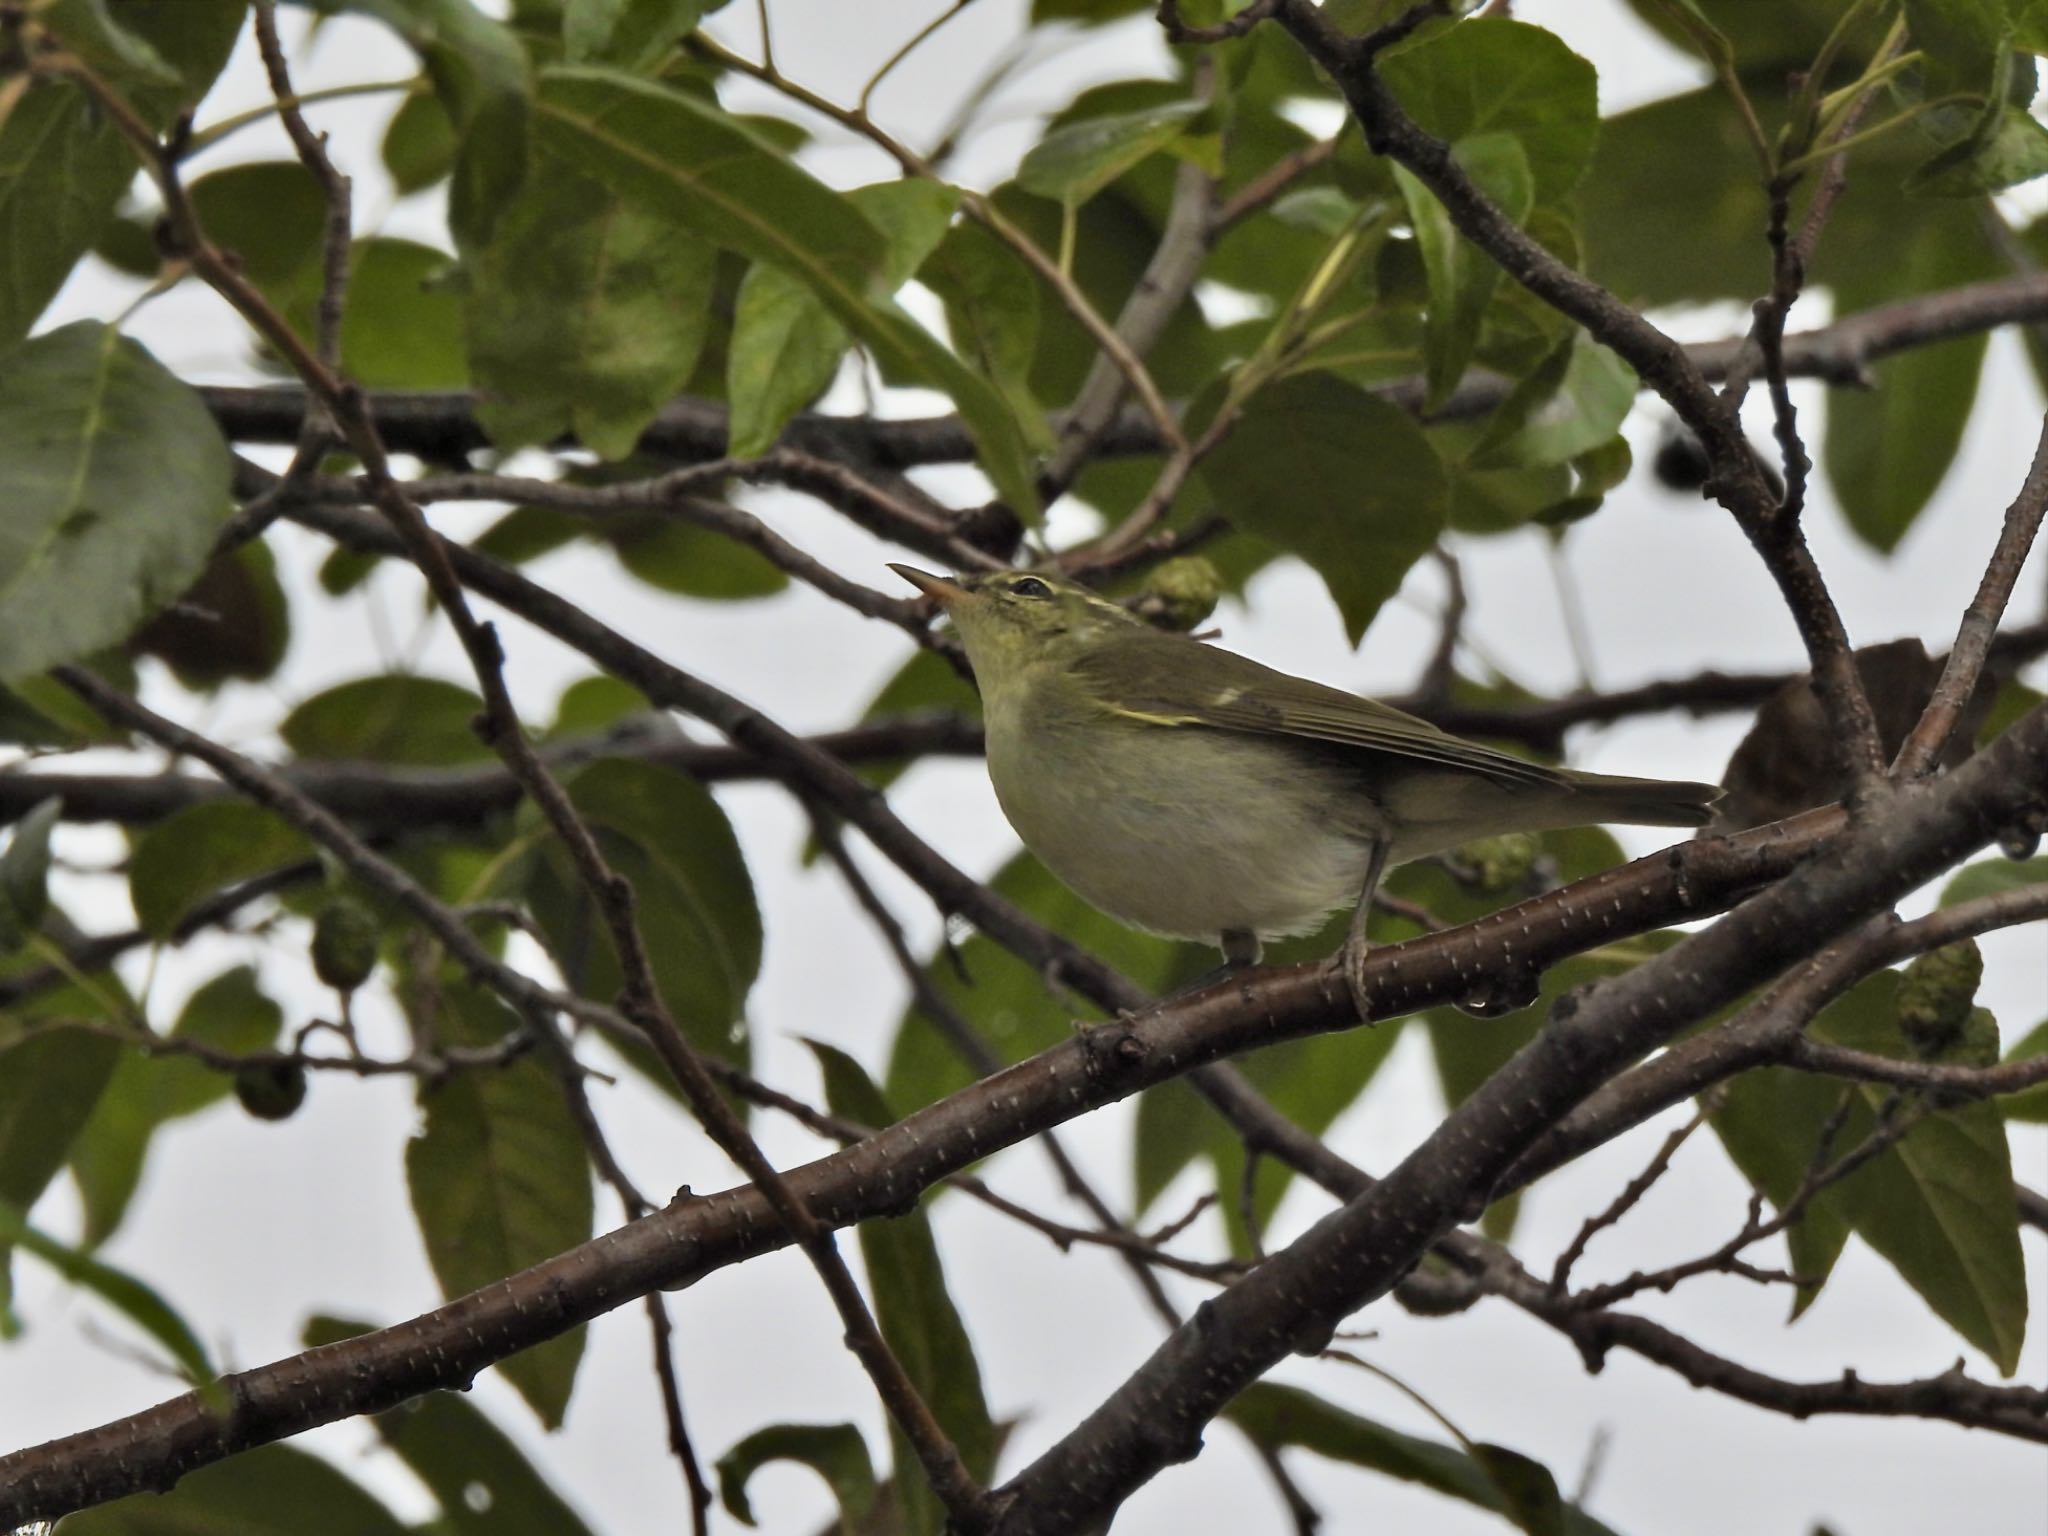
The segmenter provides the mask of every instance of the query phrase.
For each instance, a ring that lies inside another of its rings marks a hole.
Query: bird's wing
[[[1200,643],[1154,631],[1105,638],[1075,665],[1086,690],[1115,712],[1154,723],[1291,736],[1433,763],[1505,784],[1560,784],[1562,776],[1555,770],[1461,739],[1398,709],[1276,670],[1230,652],[1203,645],[1198,659],[1188,652]]]

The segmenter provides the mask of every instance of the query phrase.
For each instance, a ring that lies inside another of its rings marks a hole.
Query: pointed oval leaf
[[[480,398],[479,417],[495,443],[508,448],[547,441],[568,431],[607,460],[626,456],[657,412],[690,379],[709,328],[716,254],[708,242],[548,156],[542,156],[511,205],[501,213],[490,244],[471,257],[465,310],[469,358]]]
[[[1087,118],[1058,128],[1025,155],[1016,177],[1019,184],[1033,193],[1077,207],[1130,168],[1178,139],[1207,108],[1201,102],[1177,102],[1134,112]]]
[[[405,1149],[408,1188],[429,1261],[446,1295],[455,1298],[586,1241],[593,1232],[594,1204],[587,1152],[559,1085],[547,1068],[530,1056],[497,1070],[458,1073],[421,1091],[425,1128]],[[579,1327],[500,1363],[505,1375],[550,1429],[562,1422],[586,1339]],[[498,1001],[458,978],[447,977],[439,987],[441,1039],[477,1047],[498,1041],[516,1023]]]
[[[635,201],[666,213],[721,247],[792,272],[815,294],[836,319],[872,350],[885,368],[949,393],[976,441],[983,469],[1012,509],[1030,519],[1038,510],[1027,442],[1005,399],[893,303],[874,296],[890,260],[888,241],[853,203],[818,182],[734,118],[685,94],[605,71],[566,68],[547,72],[541,85],[540,110],[544,139],[561,156]]]
[[[1235,525],[1303,558],[1320,575],[1337,603],[1355,645],[1382,604],[1397,591],[1410,566],[1434,545],[1444,526],[1446,482],[1442,465],[1411,415],[1332,375],[1317,373],[1286,378],[1257,394],[1240,421],[1200,470],[1220,509]]]
[[[1552,204],[1569,194],[1584,174],[1600,129],[1595,68],[1546,28],[1504,18],[1486,17],[1451,26],[1429,42],[1384,59],[1381,68],[1389,86],[1421,128],[1455,146],[1472,137],[1492,133],[1512,134],[1525,152],[1536,202]]]
[[[971,1476],[986,1483],[994,1469],[999,1439],[986,1402],[972,1341],[950,1294],[929,1219],[920,1205],[900,1217],[860,1223],[857,1234],[872,1293],[875,1322],[917,1390],[959,1452]],[[824,1076],[827,1102],[833,1112],[877,1127],[892,1123],[895,1117],[864,1070],[851,1057],[829,1045],[809,1041]],[[936,1535],[947,1527],[945,1512],[917,1469],[914,1455],[892,1423],[897,1488],[905,1529]]]
[[[238,1536],[409,1536],[409,1528],[366,1490],[324,1461],[285,1445],[271,1444],[189,1472],[169,1492],[140,1494],[65,1517],[65,1536],[190,1536],[196,1532],[234,1532]]]
[[[416,675],[386,674],[343,682],[303,701],[283,720],[278,732],[293,752],[302,758],[356,760],[423,766],[443,766],[482,760],[491,755],[472,724],[484,709],[480,696],[470,689],[442,679]]]
[[[228,509],[231,458],[214,420],[194,392],[161,366],[143,347],[98,322],[80,321],[22,344],[0,359],[0,578],[0,682],[83,657],[125,639],[139,621],[174,599],[200,575]]]
[[[245,802],[225,800],[190,805],[146,830],[137,841],[129,865],[130,896],[141,927],[159,941],[174,936],[180,922],[204,900],[225,887],[311,857],[311,845],[304,834],[268,810]]]

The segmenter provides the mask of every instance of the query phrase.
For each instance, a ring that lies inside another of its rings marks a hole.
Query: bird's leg
[[[1386,866],[1387,843],[1381,840],[1372,843],[1358,901],[1352,917],[1344,950],[1344,966],[1345,978],[1360,1019],[1368,1022],[1371,1018],[1370,1001],[1364,975],[1364,963],[1368,949],[1367,926],[1375,895]]]
[[[1262,954],[1262,943],[1251,930],[1225,930],[1218,936],[1223,958],[1222,964],[1199,975],[1139,1010],[1119,1010],[1119,1018],[1128,1023],[1164,1005],[1213,985],[1257,964]]]

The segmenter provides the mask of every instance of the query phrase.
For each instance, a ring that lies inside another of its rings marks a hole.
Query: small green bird
[[[895,564],[891,568],[938,603],[956,626],[983,696],[988,770],[1001,807],[1028,849],[1077,894],[1121,922],[1159,934],[1217,944],[1231,967],[1256,962],[1263,940],[1312,932],[1332,910],[1355,903],[1347,970],[1357,993],[1366,914],[1384,869],[1485,836],[1609,823],[1694,827],[1706,823],[1715,785],[1610,776],[1544,766],[1457,738],[1414,716],[1146,624],[1115,604],[1066,579],[1015,570],[954,579]]]

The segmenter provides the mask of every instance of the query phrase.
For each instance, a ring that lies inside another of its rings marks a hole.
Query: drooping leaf
[[[0,348],[18,342],[111,220],[122,192],[136,179],[140,166],[133,149],[77,85],[64,79],[35,82],[0,122],[0,292]],[[124,4],[119,11],[118,30],[175,73],[172,80],[156,83],[140,75],[125,84],[125,95],[149,125],[163,125],[178,107],[198,102],[224,64],[247,11],[246,0],[176,0],[176,4]]]
[[[1851,528],[1870,546],[1887,554],[1895,548],[1937,490],[1955,457],[1974,402],[1987,339],[1980,334],[1910,351],[1875,364],[1875,388],[1829,392],[1822,460]],[[1995,275],[1999,266],[1974,218],[1944,217],[1898,233],[1885,250],[1883,262],[1841,273],[1834,284],[1837,307],[1850,312],[1899,295],[1950,287]]]
[[[1417,1484],[1478,1507],[1497,1512],[1533,1536],[1614,1536],[1608,1527],[1560,1497],[1553,1475],[1529,1458],[1497,1446],[1474,1445],[1471,1450],[1405,1433],[1351,1412],[1303,1390],[1260,1381],[1234,1399],[1223,1415],[1263,1447],[1300,1447],[1322,1456]]]
[[[1458,385],[1475,352],[1488,306],[1502,277],[1499,265],[1456,232],[1443,205],[1421,180],[1397,165],[1395,172],[1427,274],[1429,299],[1425,333],[1425,369],[1430,407],[1438,406]],[[1488,133],[1460,141],[1452,152],[1473,179],[1516,223],[1526,217],[1533,200],[1533,181],[1520,142],[1506,134]]]
[[[441,1520],[432,1528],[443,1536],[588,1536],[589,1528],[522,1452],[516,1443],[465,1395],[438,1390],[376,1416],[374,1422],[380,1438],[426,1486],[441,1506]],[[303,1341],[309,1349],[370,1333],[369,1324],[316,1315],[304,1329]]]
[[[2010,1374],[2025,1331],[2027,1304],[2008,1149],[2002,1119],[1993,1104],[1971,1103],[1930,1113],[1890,1147],[1812,1199],[1803,1221],[1789,1232],[1796,1274],[1824,1279],[1848,1229],[1854,1229],[1957,1332]],[[1837,1160],[1869,1136],[1888,1092],[1879,1085],[1844,1085],[1775,1068],[1748,1073],[1733,1081],[1712,1123],[1740,1169],[1777,1206],[1789,1201],[1813,1165],[1822,1128],[1848,1095],[1848,1112],[1826,1160]],[[1822,1012],[1811,1028],[1817,1038],[1878,1054],[1911,1057],[1894,1015],[1899,973],[1878,972]]]
[[[278,728],[279,734],[296,755],[303,758],[354,760],[422,766],[443,766],[482,760],[491,755],[473,726],[484,705],[474,690],[444,680],[420,675],[392,673],[360,678],[333,686],[295,706]]]
[[[81,321],[23,343],[0,359],[0,504],[9,509],[0,529],[0,681],[11,681],[118,643],[145,617],[182,593],[203,570],[216,531],[229,510],[230,455],[215,423],[196,395],[135,342],[99,322]]]
[[[170,1492],[139,1494],[67,1516],[64,1525],[66,1536],[195,1536],[202,1532],[234,1532],[239,1536],[406,1536],[409,1528],[366,1490],[322,1460],[283,1444],[270,1444],[191,1471]]]
[[[877,1482],[866,1444],[857,1427],[851,1424],[788,1424],[769,1425],[748,1435],[719,1457],[716,1466],[721,1502],[734,1518],[751,1527],[756,1523],[747,1493],[747,1485],[758,1468],[775,1461],[790,1461],[811,1468],[829,1485],[838,1506],[840,1530],[848,1536],[859,1530],[876,1500]]]
[[[1002,1062],[1012,1063],[1070,1037],[1077,1004],[1050,992],[1042,975],[981,934],[972,934],[956,946],[957,959],[941,951],[926,963],[925,974],[940,996],[961,1012]],[[1031,855],[1022,852],[1005,864],[991,882],[992,889],[1044,924],[1077,943],[1149,991],[1161,992],[1214,966],[1213,954],[1134,931],[1097,912],[1053,877]],[[979,1075],[960,1060],[941,1032],[913,1005],[899,1023],[882,1089],[888,1103],[907,1113],[971,1083]]]
[[[851,341],[847,331],[812,284],[788,267],[756,262],[741,284],[727,360],[727,394],[730,407],[729,452],[736,457],[755,457],[774,445],[791,416],[808,405],[830,384]],[[847,199],[885,235],[886,247],[875,292],[883,298],[900,288],[937,244],[959,198],[955,190],[927,181],[895,181],[854,189]]]
[[[1446,485],[1442,465],[1409,414],[1330,374],[1304,374],[1281,380],[1258,393],[1228,437],[1204,462],[1200,474],[1231,522],[1303,558],[1320,575],[1336,601],[1351,641],[1360,640],[1380,606],[1398,590],[1409,567],[1432,547],[1443,529]]]
[[[886,368],[933,385],[952,396],[978,446],[980,463],[1001,496],[1026,518],[1038,510],[1026,440],[1003,396],[895,305],[872,296],[889,256],[887,240],[853,205],[800,170],[770,145],[722,114],[685,95],[599,70],[550,70],[541,87],[540,108],[546,141],[565,158],[633,200],[663,211],[722,247],[795,273]]]
[[[920,1207],[899,1217],[862,1222],[856,1232],[872,1290],[875,1321],[913,1384],[961,1455],[969,1474],[984,1483],[993,1472],[999,1439],[986,1402],[972,1341],[947,1289],[944,1271],[928,1219]],[[895,1120],[879,1091],[854,1059],[833,1047],[811,1041],[825,1080],[827,1102],[832,1112],[879,1128]],[[892,1424],[897,1490],[905,1531],[937,1536],[947,1525],[944,1511],[916,1468],[913,1452]]]
[[[48,905],[47,880],[51,856],[50,835],[62,811],[62,801],[54,796],[38,803],[15,822],[4,851],[0,851],[0,956],[19,949],[40,928]]]
[[[62,1165],[77,1135],[91,1115],[111,1075],[119,1047],[112,1038],[75,1025],[40,1029],[0,1047],[0,1202],[26,1216]],[[29,1007],[11,1010],[3,1022],[18,1024],[37,1018],[64,1018],[68,1009],[100,1022],[105,1009],[99,997],[75,983],[39,995]],[[11,1311],[10,1247],[0,1239],[0,1336],[10,1335],[17,1327]]]
[[[496,225],[492,242],[470,260],[466,316],[471,369],[482,396],[478,413],[494,442],[505,448],[545,442],[567,431],[607,460],[626,456],[660,408],[681,389],[695,368],[709,325],[716,252],[693,233],[544,154]]]
[[[92,1292],[158,1343],[188,1382],[199,1384],[211,1381],[216,1373],[205,1348],[189,1325],[153,1288],[124,1271],[98,1261],[88,1253],[53,1238],[29,1225],[20,1207],[0,1197],[0,1252],[15,1246],[47,1262],[75,1286]]]
[[[411,241],[381,236],[358,242],[352,251],[349,290],[340,328],[342,364],[355,381],[368,387],[390,389],[444,389],[461,387],[469,383],[461,298],[445,283],[454,259],[439,249]],[[302,288],[301,316],[309,317],[315,293]],[[313,332],[309,318],[299,321],[309,336]]]
[[[667,1009],[696,1047],[744,1064],[751,1050],[744,1008],[761,959],[761,921],[751,881],[730,825],[713,797],[693,779],[644,761],[614,757],[591,764],[568,781],[569,794],[615,870],[631,881],[657,987]],[[609,931],[562,850],[550,841],[523,874],[525,894],[573,985],[587,997],[615,996],[622,982]]]
[[[315,0],[324,10],[354,10],[376,17],[401,35],[418,53],[456,129],[459,142],[450,197],[450,223],[460,242],[485,244],[500,209],[514,196],[527,171],[532,119],[532,81],[527,56],[512,30],[467,0]]]
[[[406,1146],[406,1171],[411,1200],[430,1262],[446,1296],[459,1296],[575,1246],[592,1235],[594,1210],[589,1164],[579,1130],[549,1069],[531,1055],[499,1069],[455,1074],[421,1090],[425,1129]],[[499,1367],[549,1429],[561,1424],[583,1351],[585,1332],[580,1327],[506,1359]],[[436,987],[440,1009],[433,1024],[445,1041],[473,1046],[492,1044],[517,1024],[497,1000],[452,974]]]
[[[380,157],[400,196],[418,193],[443,181],[451,174],[459,146],[454,123],[441,99],[429,92],[421,90],[408,94],[390,120],[380,145]]]
[[[2007,1120],[2039,1124],[2048,1123],[2048,1083],[2043,1083],[1997,1101],[1999,1109]],[[2013,1045],[2003,1059],[2008,1062],[2031,1059],[2048,1053],[2048,1020],[2044,1020]]]
[[[97,1248],[119,1226],[139,1183],[153,1136],[161,1126],[204,1109],[229,1095],[231,1077],[188,1056],[151,1057],[130,1048],[122,1053],[106,1090],[71,1150],[69,1163],[85,1209],[84,1248]],[[284,1019],[281,1008],[260,990],[253,968],[241,965],[218,975],[191,994],[169,1036],[240,1055],[274,1046]]]
[[[208,693],[230,679],[257,681],[274,675],[291,641],[291,613],[268,541],[258,539],[212,559],[192,588],[130,639],[131,654],[155,656],[167,664],[185,689]]]
[[[1207,109],[1204,103],[1181,101],[1129,113],[1087,118],[1056,128],[1026,154],[1018,170],[1017,182],[1032,193],[1072,206],[1082,204],[1144,158],[1173,144]]]
[[[756,262],[742,282],[733,322],[733,335],[727,357],[726,393],[731,406],[729,452],[740,458],[757,457],[773,446],[791,417],[810,404],[829,386],[851,341],[846,330],[804,281],[785,268]]]
[[[1573,191],[1588,166],[1600,130],[1595,70],[1552,32],[1536,25],[1488,16],[1447,28],[1434,39],[1386,59],[1381,67],[1389,87],[1421,128],[1455,146],[1485,134],[1510,134],[1525,152],[1535,202],[1554,205]]]
[[[724,534],[698,524],[660,517],[622,519],[605,530],[622,566],[635,577],[660,590],[714,600],[743,600],[773,595],[788,587],[790,578],[758,551]]]
[[[1941,891],[1940,904],[1946,906],[2048,881],[2048,858],[2037,857],[2024,860],[1992,858],[1969,865],[1953,875]]]
[[[1535,372],[1526,377],[1489,419],[1487,430],[1467,460],[1476,468],[1550,466],[1573,460],[1610,445],[1634,404],[1639,385],[1634,371],[1611,351],[1576,329]]]
[[[920,280],[942,300],[953,347],[1011,399],[1027,428],[1038,421],[1041,412],[1030,394],[1028,380],[1040,328],[1039,290],[1019,259],[982,226],[963,222],[948,230],[919,273]]]
[[[270,811],[245,801],[222,800],[192,804],[148,828],[136,841],[129,865],[130,897],[141,927],[157,940],[168,939],[196,906],[223,888],[308,858],[312,848],[304,834]]]
[[[704,15],[721,7],[726,0],[566,0],[562,12],[562,31],[567,61],[578,64],[613,64],[632,72],[646,71],[674,50],[680,40],[695,28]]]

